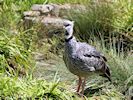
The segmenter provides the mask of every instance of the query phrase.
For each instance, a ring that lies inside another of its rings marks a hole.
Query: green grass
[[[23,42],[21,41],[22,37],[21,38],[21,33],[19,34],[15,34],[15,35],[6,30],[1,28],[0,31],[0,66],[1,64],[0,69],[0,71],[7,72],[7,73],[13,75],[11,74],[15,74],[18,75],[20,71],[21,74],[26,74],[27,72],[25,71],[31,69],[34,67],[30,67],[33,65],[32,58],[30,52],[31,51],[26,50],[26,48],[24,46]]]
[[[0,79],[1,77],[0,84],[0,97],[1,95],[0,99],[27,99],[25,100],[30,99],[39,99],[43,100],[41,99],[52,100],[69,100],[67,99],[71,100],[73,100],[71,99],[76,100],[76,97],[78,100],[78,97],[74,96],[75,94],[68,91],[63,88],[63,85],[59,85],[58,79],[57,81],[54,81],[54,80],[48,83],[48,82],[43,79],[33,79],[29,77],[30,78],[23,78],[25,79],[21,78],[13,77],[6,76],[2,74],[0,74]]]
[[[69,14],[69,19],[74,20],[76,25],[75,26],[75,35],[82,41],[87,41],[90,39],[94,40],[93,39],[93,37],[96,37],[100,39],[100,40],[103,39],[106,44],[105,44],[107,48],[112,42],[113,44],[114,37],[116,41],[115,42],[116,48],[120,48],[118,47],[119,45],[121,49],[122,47],[124,51],[129,49],[133,49],[133,38],[132,36],[133,32],[132,28],[133,22],[132,16],[133,16],[132,10],[133,8],[133,4],[132,0],[131,2],[126,1],[122,0],[124,1],[118,1],[110,3],[111,2],[98,2],[92,3],[90,2],[87,6],[87,10],[84,12],[79,12],[81,13],[74,12],[74,11]]]
[[[128,89],[132,86],[133,82],[133,76],[132,78],[133,72],[133,65],[132,58],[133,60],[133,55],[130,54],[130,53],[126,55],[125,54],[124,52],[120,52],[118,53],[115,47],[111,47],[108,49],[106,48],[104,44],[106,43],[102,42],[102,43],[98,41],[95,38],[95,42],[92,43],[92,45],[94,45],[98,50],[102,51],[107,58],[108,60],[108,64],[110,67],[112,79],[114,83],[114,84],[121,93],[126,92],[127,92]]]

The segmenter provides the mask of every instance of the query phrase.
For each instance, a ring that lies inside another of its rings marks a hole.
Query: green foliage
[[[95,39],[95,40],[96,41],[91,44],[94,45],[98,50],[102,51],[105,56],[106,56],[108,60],[108,64],[110,68],[111,72],[111,75],[113,83],[117,90],[118,89],[121,93],[128,92],[128,89],[132,86],[133,82],[133,76],[132,78],[133,72],[133,63],[132,58],[133,60],[133,56],[129,51],[129,53],[125,55],[124,52],[120,52],[118,53],[116,48],[115,47],[111,47],[110,45],[109,51],[105,46],[105,42],[101,41]]]
[[[4,72],[6,71],[7,73],[10,72],[12,74],[19,74],[19,72],[22,74],[26,74],[25,70],[26,72],[26,70],[31,68],[32,64],[33,65],[31,61],[30,52],[25,49],[20,36],[22,36],[18,33],[19,34],[13,34],[3,29],[0,29],[0,62],[1,60],[0,65],[1,65],[0,67],[1,71],[5,71]]]
[[[1,15],[0,20],[0,27],[1,27],[5,28],[9,30],[17,30],[15,29],[20,28],[19,22],[20,23],[22,19],[21,19],[23,15],[22,15],[24,11],[28,10],[33,4],[38,3],[38,4],[40,3],[44,3],[44,0],[27,0],[29,1],[25,0],[3,0],[2,2],[1,0],[0,7],[0,17]]]
[[[93,39],[93,37],[97,37],[101,40],[102,38],[106,43],[106,48],[112,41],[113,43],[114,37],[116,41],[115,45],[119,45],[121,47],[125,50],[124,51],[128,49],[132,49],[133,47],[133,38],[132,33],[133,35],[132,26],[133,22],[132,18],[133,14],[132,11],[133,7],[133,3],[132,1],[130,2],[125,0],[125,1],[107,2],[102,2],[94,1],[96,2],[91,2],[87,5],[87,9],[85,12],[79,13],[75,12],[71,12],[69,18],[72,20],[74,20],[76,25],[75,30],[76,35],[80,40],[87,41],[90,39],[94,40]],[[118,48],[117,46],[115,47]]]
[[[41,100],[43,99],[54,100],[52,99],[57,100],[76,100],[76,97],[78,100],[78,97],[74,96],[73,98],[74,94],[69,92],[70,91],[65,90],[61,84],[60,86],[58,81],[54,81],[49,83],[42,79],[36,79],[28,78],[22,79],[14,77],[11,78],[11,77],[6,76],[2,74],[0,74],[0,79],[1,77],[0,84],[0,93],[1,99],[41,99]]]
[[[77,19],[75,21],[76,26],[75,30],[76,32],[75,36],[76,35],[80,38],[85,41],[88,41],[88,39],[95,35],[100,36],[98,35],[104,36],[105,34],[109,34],[106,32],[110,31],[111,33],[112,29],[111,23],[112,15],[111,17],[112,13],[111,9],[108,6],[109,5],[99,5],[96,7],[87,8],[90,9],[86,12],[82,14],[79,14],[79,16],[74,16],[74,18],[73,17],[72,15],[72,19]],[[105,10],[103,9],[106,9],[106,12],[105,13],[101,13]],[[75,13],[74,15],[76,15]]]

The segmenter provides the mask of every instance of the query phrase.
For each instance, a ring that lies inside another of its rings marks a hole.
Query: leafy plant
[[[26,50],[23,45],[21,40],[19,39],[21,38],[20,35],[21,34],[15,34],[17,35],[11,34],[7,31],[3,29],[1,29],[0,32],[0,56],[1,60],[0,64],[1,70],[5,69],[5,71],[15,74],[19,73],[24,74],[26,74],[26,69],[30,69],[33,64],[31,62],[30,55],[29,51]]]
[[[69,19],[74,20],[76,25],[75,30],[75,35],[82,41],[88,41],[90,38],[93,42],[93,37],[96,37],[101,40],[103,39],[105,42],[105,44],[107,48],[109,44],[115,40],[116,40],[115,43],[116,48],[118,48],[118,44],[121,49],[120,51],[122,51],[122,47],[124,52],[133,48],[132,45],[133,43],[131,34],[133,34],[132,27],[132,15],[133,17],[132,11],[132,7],[131,5],[133,2],[124,1],[108,2],[104,2],[96,1],[94,2],[90,2],[86,7],[86,11],[78,13],[73,11],[71,12],[70,13]]]

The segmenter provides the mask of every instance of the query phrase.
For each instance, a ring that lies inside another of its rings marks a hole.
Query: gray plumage
[[[102,76],[106,77],[111,81],[110,75],[110,71],[106,63],[107,59],[105,58],[103,54],[102,54],[98,51],[92,46],[86,43],[82,42],[77,42],[74,36],[73,35],[73,31],[74,23],[70,21],[71,22],[67,21],[69,22],[64,22],[65,30],[65,49],[63,58],[66,65],[66,66],[70,72],[80,77],[86,77],[92,75],[93,73],[97,73],[102,75]]]

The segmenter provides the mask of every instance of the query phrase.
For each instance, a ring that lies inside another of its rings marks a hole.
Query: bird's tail
[[[110,70],[108,66],[109,65],[104,64],[103,70],[104,72],[104,74],[100,76],[102,76],[108,78],[108,79],[111,83],[111,77]]]

